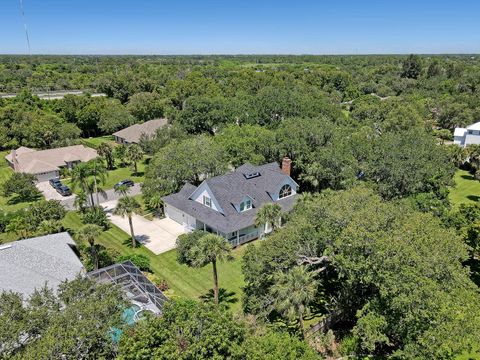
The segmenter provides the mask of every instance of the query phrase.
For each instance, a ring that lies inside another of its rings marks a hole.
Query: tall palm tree
[[[139,203],[133,197],[129,196],[124,197],[119,199],[116,207],[114,210],[114,214],[119,215],[123,217],[127,216],[129,223],[132,242],[132,247],[136,247],[136,243],[133,226],[132,219],[132,214],[138,214],[141,207]]]
[[[89,162],[90,170],[91,174],[93,178],[93,191],[96,195],[97,205],[99,204],[99,192],[105,197],[103,190],[99,188],[98,184],[101,183],[103,186],[106,182],[106,179],[108,175],[108,171],[103,162],[96,161],[98,159],[94,159]]]
[[[273,230],[276,228],[281,216],[282,212],[280,205],[272,203],[265,203],[259,210],[256,215],[255,220],[255,224],[257,227],[264,226],[265,233],[269,224],[270,224]]]
[[[225,238],[214,234],[209,233],[201,237],[196,245],[192,249],[192,265],[198,267],[202,267],[210,263],[212,263],[214,292],[214,301],[217,306],[219,302],[219,290],[218,281],[217,262],[220,261],[230,260],[232,258],[231,254],[232,248]]]
[[[296,266],[286,273],[280,272],[273,277],[275,282],[271,289],[271,293],[275,300],[273,306],[277,311],[286,317],[290,321],[298,320],[300,330],[305,338],[306,333],[303,318],[308,312],[308,306],[314,300],[318,285],[313,274],[301,266]]]
[[[95,205],[94,204],[93,195],[90,191],[89,185],[88,181],[91,174],[91,166],[87,163],[78,163],[72,168],[71,173],[71,186],[73,191],[80,189],[85,194],[90,196],[91,206]]]
[[[137,163],[143,159],[143,151],[141,148],[138,144],[130,144],[126,149],[126,157],[129,162],[133,163],[134,167],[134,171],[136,175],[138,172]]]
[[[77,240],[81,242],[89,242],[92,259],[92,263],[94,264],[94,268],[96,271],[99,267],[98,255],[96,250],[95,243],[96,238],[102,233],[102,229],[100,226],[93,224],[87,224],[78,229],[76,234]]]

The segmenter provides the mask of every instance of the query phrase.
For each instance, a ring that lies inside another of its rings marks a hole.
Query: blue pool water
[[[122,315],[122,320],[125,324],[132,325],[135,323],[135,313],[140,310],[139,306],[134,304],[130,307],[125,309]],[[122,330],[118,328],[112,328],[111,333],[112,340],[117,343],[119,342],[122,332]]]

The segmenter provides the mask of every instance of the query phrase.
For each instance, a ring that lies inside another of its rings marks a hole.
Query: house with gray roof
[[[138,144],[142,136],[151,137],[155,134],[156,130],[165,126],[168,124],[168,120],[163,118],[157,119],[150,120],[140,124],[135,124],[114,133],[115,141],[119,144],[130,144],[134,143]]]
[[[43,181],[47,181],[53,178],[59,177],[61,168],[67,168],[71,169],[74,165],[80,162],[86,162],[97,157],[97,153],[94,149],[81,145],[73,145],[64,147],[42,150],[37,150],[25,147],[21,147],[10,152],[5,158],[12,169],[16,172],[28,173],[34,175],[39,182]]]
[[[298,185],[290,176],[291,159],[284,158],[281,169],[277,163],[271,163],[259,166],[255,166],[247,163],[224,175],[206,179],[198,187],[188,183],[184,185],[178,193],[172,194],[163,198],[165,213],[167,217],[183,225],[187,231],[198,229],[216,233],[226,238],[234,247],[262,236],[272,231],[271,223],[259,227],[255,227],[255,217],[261,206],[267,203],[275,203],[281,206],[283,212],[288,212],[293,208],[297,195]]]
[[[67,232],[48,235],[26,239],[0,245],[0,292],[5,291],[11,291],[22,294],[25,298],[31,295],[35,290],[44,287],[46,283],[48,287],[56,290],[59,284],[66,280],[72,280],[80,273],[85,273],[83,265],[79,259],[75,247],[75,242]]]
[[[470,125],[465,128],[461,128],[457,127],[454,131],[454,143],[462,147],[466,147],[469,145],[476,145],[480,144],[480,121]]]

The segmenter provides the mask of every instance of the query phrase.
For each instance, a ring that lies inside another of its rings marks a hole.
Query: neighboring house
[[[474,144],[480,144],[480,121],[464,128],[455,128],[454,135],[454,144],[464,147]]]
[[[62,233],[54,234],[22,240],[0,245],[0,291],[11,291],[22,294],[25,298],[32,294],[35,289],[39,289],[46,285],[56,291],[59,284],[66,280],[73,280],[77,275],[85,272],[83,266],[78,257],[75,247],[75,243],[71,237],[66,231]]]
[[[76,163],[89,161],[97,157],[97,151],[83,145],[75,145],[71,146],[44,150],[36,150],[25,147],[21,147],[12,151],[5,157],[10,166],[15,172],[19,172],[31,174],[35,176],[39,182],[48,180],[59,176],[61,168],[72,168]]]
[[[185,226],[186,230],[200,229],[218,234],[225,237],[234,247],[262,236],[272,230],[270,223],[259,227],[255,227],[255,217],[261,206],[267,203],[278,203],[284,212],[290,211],[295,203],[298,185],[290,176],[291,159],[284,158],[281,170],[277,163],[271,163],[259,166],[244,164],[232,172],[205,180],[197,187],[187,183],[179,192],[163,198],[166,216]]]
[[[134,143],[138,144],[142,136],[143,135],[149,137],[153,136],[157,129],[161,128],[167,125],[168,123],[167,119],[162,118],[160,119],[156,119],[150,120],[140,124],[135,124],[114,133],[115,141],[119,144],[130,144]]]

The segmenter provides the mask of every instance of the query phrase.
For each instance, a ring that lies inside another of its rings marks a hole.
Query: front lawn
[[[462,170],[458,170],[456,173],[454,178],[456,186],[451,189],[449,195],[449,199],[452,205],[456,207],[463,203],[468,204],[475,203],[479,201],[480,197],[480,181],[476,180],[468,171]]]
[[[111,225],[111,228],[100,236],[98,243],[108,248],[116,249],[121,255],[134,254],[145,254],[150,260],[150,266],[153,272],[161,279],[165,279],[170,287],[166,294],[169,298],[187,297],[185,298],[197,298],[205,293],[212,288],[212,269],[210,265],[203,268],[189,268],[188,266],[179,264],[176,260],[176,249],[159,255],[155,255],[145,247],[140,247],[134,249],[130,247],[130,239],[128,235],[116,226]],[[241,259],[242,255],[245,250],[245,246],[234,250],[234,260],[230,262],[218,264],[219,279],[220,287],[234,292],[238,302],[231,306],[232,310],[237,311],[240,309],[241,293],[241,289],[244,284],[243,276],[241,270]],[[81,220],[77,212],[69,212],[64,220],[64,225],[69,231],[73,235],[76,229],[82,226]]]
[[[107,142],[113,145],[115,145],[114,137],[111,135],[107,135],[105,136],[95,137],[85,138],[81,140],[82,143],[87,146],[92,148],[97,149],[99,145],[105,142]]]
[[[0,212],[10,212],[18,210],[23,209],[29,206],[33,201],[23,202],[18,202],[14,200],[14,196],[9,198],[3,197],[3,185],[6,180],[13,174],[13,170],[9,166],[4,157],[10,152],[8,151],[1,151],[0,154]]]

